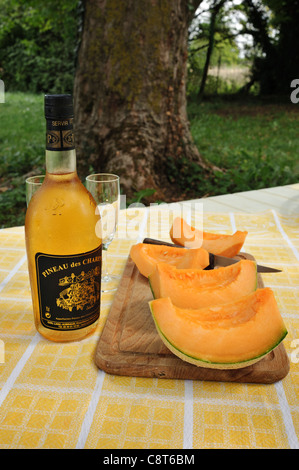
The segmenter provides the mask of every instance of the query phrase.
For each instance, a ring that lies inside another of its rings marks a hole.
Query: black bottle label
[[[53,330],[67,331],[81,329],[93,324],[99,317],[100,311],[101,287],[101,246],[94,250],[86,253],[66,256],[60,256],[41,253],[37,253],[35,257],[41,322],[44,327]]]
[[[60,151],[71,150],[75,148],[75,144],[73,128],[73,118],[67,118],[65,119],[47,119],[46,144],[46,149],[53,151]]]

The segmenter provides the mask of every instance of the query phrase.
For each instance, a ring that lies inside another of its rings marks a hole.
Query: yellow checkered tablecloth
[[[283,380],[269,385],[127,377],[109,375],[98,369],[94,362],[94,352],[113,299],[113,294],[103,294],[100,321],[96,333],[82,341],[71,343],[52,343],[42,338],[35,330],[33,319],[24,240],[24,227],[17,227],[0,230],[0,448],[88,448],[127,449],[272,448],[299,448],[299,215],[281,215],[273,210],[257,214],[231,213],[204,213],[204,230],[209,231],[231,233],[237,229],[249,231],[244,250],[255,256],[259,263],[281,268],[283,273],[262,275],[265,285],[273,289],[289,333],[284,342],[290,361],[290,372]],[[168,240],[171,220],[183,207],[179,205],[156,208],[138,208],[121,211],[118,233],[110,248],[109,261],[111,271],[122,273],[131,245],[147,236]],[[199,206],[189,212],[187,203],[186,219],[193,224],[200,225],[202,213]]]

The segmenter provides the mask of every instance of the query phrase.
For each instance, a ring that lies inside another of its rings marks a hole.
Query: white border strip
[[[185,393],[184,414],[184,418],[183,439],[183,449],[193,449],[193,380],[184,380]],[[185,216],[186,217],[186,221],[190,226],[192,215],[192,206]]]
[[[93,420],[93,419],[101,393],[104,380],[105,376],[105,372],[99,370],[93,394],[87,411],[84,418],[81,429],[79,437],[76,445],[76,449],[83,449],[85,445]]]
[[[275,388],[277,393],[281,411],[289,443],[291,449],[299,449],[299,443],[294,426],[289,406],[285,393],[282,382],[280,381],[275,384]]]
[[[283,418],[288,439],[291,449],[299,449],[299,443],[294,426],[290,409],[288,401],[283,387],[283,383],[281,381],[277,383],[276,382],[275,386],[278,397],[281,410]],[[297,260],[299,261],[299,254],[297,250],[292,243],[288,236],[283,229],[277,214],[273,208],[271,211],[278,229],[283,238],[292,250]]]
[[[273,208],[271,211],[273,215],[275,222],[279,231],[286,242],[292,250],[297,260],[299,261],[299,253],[298,251],[291,241],[288,236],[283,229],[280,222],[278,217],[277,214]]]
[[[184,417],[183,441],[183,449],[193,449],[193,380],[184,380],[185,390],[185,394]]]
[[[0,406],[1,406],[8,394],[12,388],[16,380],[23,369],[27,361],[30,357],[36,346],[40,340],[41,336],[37,332],[32,339],[30,343],[20,359],[11,373],[0,392]]]
[[[25,365],[27,361],[30,357],[36,346],[40,340],[40,336],[39,333],[36,333],[31,340],[28,346],[16,365],[9,376],[0,392],[0,407],[4,401],[14,385],[14,384]],[[6,277],[0,284],[0,293],[16,273],[27,259],[26,253],[14,267]]]
[[[76,445],[76,449],[83,449],[85,446],[92,424],[94,416],[101,394],[103,384],[105,377],[105,372],[99,370],[98,373],[94,390],[90,401],[89,406],[84,418],[81,429],[79,437]],[[148,208],[146,208],[144,216],[141,223],[140,222],[138,237],[136,243],[141,242],[144,237],[144,233],[147,222],[148,216]]]
[[[232,229],[235,233],[236,230],[236,227],[234,215],[231,211],[229,214],[229,215],[232,228]]]
[[[14,267],[6,277],[1,283],[0,286],[0,293],[10,280],[16,273],[22,265],[26,260],[27,258],[26,253]]]
[[[275,387],[277,394],[285,428],[288,439],[291,449],[299,449],[299,444],[298,440],[294,426],[288,401],[285,394],[282,381],[275,383]],[[287,235],[282,228],[278,216],[273,208],[271,211],[274,217],[275,222],[280,233],[283,238],[287,243],[294,253],[299,262],[299,254],[298,252],[289,239]],[[230,212],[230,219],[232,227],[235,231],[236,228],[234,214]]]

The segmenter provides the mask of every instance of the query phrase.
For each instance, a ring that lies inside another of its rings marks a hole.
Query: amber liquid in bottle
[[[60,342],[80,340],[93,332],[96,327],[100,311],[101,241],[96,234],[96,226],[100,220],[96,212],[96,203],[79,179],[76,170],[76,156],[75,149],[65,150],[49,150],[49,144],[46,151],[46,177],[40,189],[33,196],[26,211],[25,232],[27,256],[35,324],[37,331],[47,339]]]

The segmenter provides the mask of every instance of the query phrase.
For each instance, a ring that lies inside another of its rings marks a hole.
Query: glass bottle
[[[71,95],[45,95],[46,139],[46,174],[45,179],[39,190],[34,194],[28,206],[25,221],[25,233],[27,257],[35,323],[38,332],[49,340],[61,342],[79,340],[92,333],[96,327],[100,312],[101,280],[101,264],[102,242],[98,237],[96,227],[100,220],[94,199],[81,182],[77,174],[76,165],[76,155],[73,130],[73,104]]]

